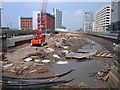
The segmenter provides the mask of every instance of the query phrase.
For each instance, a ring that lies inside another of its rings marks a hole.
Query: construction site
[[[1,81],[2,89],[5,90],[9,90],[7,89],[14,90],[19,89],[24,90],[28,89],[29,90],[35,89],[40,90],[41,88],[44,89],[48,89],[67,88],[71,89],[76,88],[78,89],[83,88],[92,89],[90,88],[100,89],[98,88],[114,89],[118,89],[119,87],[119,64],[120,56],[118,40],[120,42],[118,34],[102,33],[93,32],[77,31],[58,31],[56,32],[54,31],[55,27],[54,15],[52,15],[48,13],[46,13],[47,4],[47,0],[43,0],[42,5],[42,7],[40,12],[39,17],[36,21],[39,22],[38,28],[30,31],[14,30],[4,30],[1,34],[0,40],[1,44],[0,59],[0,65],[2,69],[2,76]],[[31,29],[32,25],[32,18],[25,18],[21,17],[21,23],[23,23],[21,26],[24,30],[24,23],[26,23],[25,20],[28,20],[30,28]],[[47,21],[52,21],[48,24],[47,25]],[[29,27],[25,27],[27,29],[29,29]]]
[[[48,82],[46,83],[50,82],[52,87],[49,88],[109,88],[108,84],[107,86],[107,80],[108,82],[110,76],[109,75],[112,63],[114,62],[113,53],[110,52],[111,48],[107,49],[99,44],[98,45],[99,40],[104,42],[105,44],[108,43],[112,45],[112,42],[105,40],[105,43],[103,38],[97,38],[97,40],[95,36],[90,36],[81,32],[75,32],[71,33],[63,33],[57,34],[54,36],[47,36],[46,39],[47,45],[43,46],[32,46],[28,43],[8,49],[7,53],[4,54],[3,61],[1,62],[3,66],[3,79],[4,81],[9,84],[4,84],[9,86],[6,87],[10,88],[14,88],[12,87],[18,88],[23,87],[21,88],[26,88],[33,87],[31,88],[43,87],[38,83],[43,83]],[[24,86],[24,84],[28,84],[28,87]],[[19,86],[20,82],[23,86]],[[58,76],[62,74],[64,75],[62,76]],[[61,84],[59,85],[60,82],[57,81],[61,81]],[[9,83],[10,80],[12,83]],[[11,84],[13,83],[13,87]],[[46,86],[47,88],[47,84],[45,84]],[[34,85],[29,85],[32,84]]]

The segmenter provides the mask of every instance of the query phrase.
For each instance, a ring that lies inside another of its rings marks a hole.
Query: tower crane
[[[38,28],[38,29],[33,30],[36,32],[34,34],[35,38],[31,40],[31,44],[34,45],[43,45],[45,42],[45,36],[44,31],[45,33],[45,27],[46,19],[45,18],[46,14],[47,0],[43,0],[42,7],[40,14],[40,16],[37,20],[41,21],[40,22]]]

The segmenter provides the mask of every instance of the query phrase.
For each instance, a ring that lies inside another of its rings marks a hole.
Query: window
[[[109,17],[106,17],[106,19],[109,19]]]

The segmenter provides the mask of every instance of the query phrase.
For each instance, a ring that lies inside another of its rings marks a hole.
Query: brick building
[[[32,17],[19,17],[19,29],[22,30],[32,30],[33,28],[32,21]]]
[[[54,33],[55,27],[55,17],[51,14],[47,13],[45,17],[45,25],[46,33]]]
[[[45,20],[45,33],[54,33],[55,29],[55,19],[54,15],[50,14],[51,13],[47,13],[45,14],[47,15],[43,16]],[[40,21],[39,20],[40,16],[40,12],[38,11],[33,11],[33,29],[38,29],[40,25]]]

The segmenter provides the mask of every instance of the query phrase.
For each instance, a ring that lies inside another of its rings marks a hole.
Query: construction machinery
[[[47,4],[47,0],[43,0],[42,7],[40,14],[40,16],[37,20],[41,21],[40,22],[39,27],[38,25],[38,29],[33,30],[36,32],[34,34],[35,38],[31,40],[31,44],[34,45],[41,45],[41,46],[45,44],[45,33],[44,35],[45,29],[45,22],[46,10]]]

